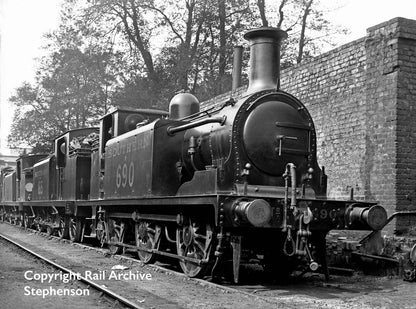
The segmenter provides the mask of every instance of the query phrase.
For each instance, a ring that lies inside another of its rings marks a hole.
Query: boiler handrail
[[[222,125],[221,126],[225,124],[227,116],[226,118],[225,114],[224,116],[213,117],[202,119],[198,121],[192,122],[182,125],[175,127],[170,126],[167,128],[167,132],[169,135],[173,135],[178,132],[193,128],[207,124],[212,123],[219,123]]]

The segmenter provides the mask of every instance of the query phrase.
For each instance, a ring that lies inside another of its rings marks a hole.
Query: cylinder
[[[232,91],[234,91],[241,86],[241,81],[242,63],[242,59],[243,47],[241,46],[235,46],[234,48],[233,57],[233,61],[232,82]]]
[[[264,27],[248,31],[243,37],[250,42],[250,64],[249,85],[247,90],[247,94],[251,94],[255,92],[270,89],[278,90],[280,86],[280,51],[281,43],[287,36],[287,32],[276,28]]]

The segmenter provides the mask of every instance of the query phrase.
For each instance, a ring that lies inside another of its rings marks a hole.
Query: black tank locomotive
[[[327,273],[325,258],[325,237],[331,229],[351,229],[380,230],[386,222],[386,210],[375,203],[347,200],[331,200],[326,198],[326,175],[318,165],[316,155],[316,134],[312,118],[305,106],[293,96],[279,89],[280,46],[287,33],[273,28],[260,28],[248,32],[245,37],[250,43],[250,78],[248,90],[237,100],[230,98],[201,113],[198,100],[192,94],[180,93],[172,99],[169,113],[152,110],[118,109],[102,118],[99,130],[88,147],[71,151],[68,145],[72,142],[73,130],[55,141],[55,153],[34,167],[33,188],[39,188],[37,170],[48,173],[52,188],[47,197],[33,194],[30,199],[8,200],[10,194],[3,190],[2,206],[2,218],[29,226],[33,225],[79,242],[89,237],[97,239],[114,253],[124,249],[137,251],[140,259],[149,264],[162,255],[178,260],[183,271],[190,276],[201,276],[209,271],[217,276],[226,261],[232,261],[234,280],[238,282],[240,264],[250,260],[257,260],[277,276],[289,274],[296,266]],[[2,185],[7,188],[12,176],[5,176]],[[96,131],[87,128],[84,135],[90,135]]]

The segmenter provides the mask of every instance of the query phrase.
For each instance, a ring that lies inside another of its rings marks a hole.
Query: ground
[[[144,265],[139,262],[119,257],[109,257],[105,250],[97,251],[75,244],[65,243],[54,238],[49,238],[5,224],[0,224],[0,233],[8,235],[55,261],[82,274],[88,271],[97,274],[106,272],[106,279],[97,278],[97,282],[140,304],[144,308],[249,308],[361,308],[416,308],[416,283],[408,283],[397,277],[355,276],[349,277],[333,275],[327,283],[322,275],[315,275],[292,279],[285,284],[272,285],[260,280],[245,280],[244,285],[223,288],[204,281],[191,280],[174,272]],[[38,297],[29,296],[23,297],[24,286],[31,285],[38,288],[42,288],[41,284],[29,282],[24,277],[24,272],[30,269],[57,272],[42,265],[1,241],[0,260],[0,308],[79,308],[80,297],[55,297],[44,300]],[[124,274],[143,274],[142,278],[131,278],[127,280],[108,279],[111,268],[118,264],[128,268],[123,271],[115,271]],[[100,308],[104,306],[101,299],[94,295],[81,299],[83,308]],[[51,285],[56,286],[78,286],[77,282],[72,281],[66,285],[58,280]],[[152,279],[145,279],[146,275]]]

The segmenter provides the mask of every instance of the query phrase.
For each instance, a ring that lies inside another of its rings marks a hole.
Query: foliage
[[[16,107],[9,143],[16,147],[24,143],[36,149],[44,148],[57,135],[74,128],[95,125],[96,119],[114,106],[167,109],[170,98],[177,92],[184,89],[194,93],[201,101],[229,90],[231,86],[231,65],[232,46],[243,44],[242,33],[251,28],[261,26],[276,26],[288,31],[290,38],[283,43],[282,64],[285,68],[317,54],[332,28],[324,16],[317,0],[281,0],[277,3],[264,0],[93,0],[86,1],[65,0],[61,13],[62,19],[59,28],[46,36],[48,43],[45,47],[46,55],[39,60],[39,66],[34,84],[24,83],[10,100]]]
[[[256,0],[251,6],[256,6],[259,15],[257,20],[261,21],[261,26],[274,26],[282,29],[288,32],[288,39],[283,42],[282,53],[282,68],[289,67],[309,59],[318,54],[325,48],[334,47],[334,43],[332,39],[335,35],[345,33],[347,30],[331,24],[326,18],[326,14],[331,8],[324,8],[319,0],[281,0],[276,3],[270,1],[260,0]]]
[[[110,104],[111,90],[115,80],[110,68],[115,57],[101,46],[85,42],[81,32],[70,23],[63,23],[58,30],[48,35],[50,43],[47,49],[51,52],[41,59],[37,73],[35,86],[25,83],[17,89],[15,94],[10,100],[15,106],[15,114],[9,138],[9,144],[18,148],[23,142],[37,150],[44,150],[49,148],[54,137],[72,128],[85,127],[96,124],[97,115],[105,113]]]

